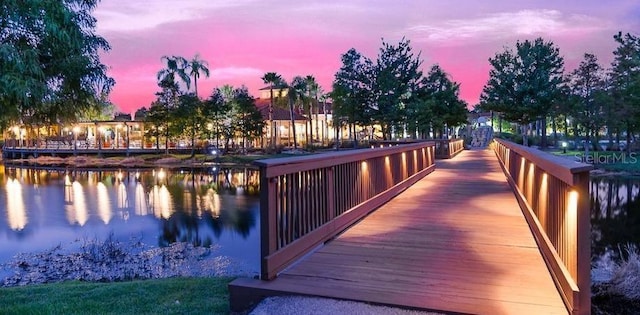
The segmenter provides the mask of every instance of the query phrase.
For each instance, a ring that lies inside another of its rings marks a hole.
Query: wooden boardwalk
[[[493,152],[489,150],[473,150],[463,152],[453,160],[438,161],[436,171],[429,175],[334,239],[299,261],[270,282],[247,279],[243,285],[274,294],[300,294],[369,302],[410,308],[474,314],[568,314],[553,282],[533,237]]]

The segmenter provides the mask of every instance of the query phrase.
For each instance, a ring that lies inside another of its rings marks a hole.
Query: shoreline
[[[247,262],[237,261],[227,256],[217,255],[217,247],[198,247],[188,243],[177,242],[165,247],[153,246],[134,240],[127,242],[119,242],[110,237],[105,240],[87,239],[64,245],[59,245],[45,251],[32,253],[19,253],[6,262],[0,263],[0,287],[11,287],[73,281],[104,282],[118,282],[136,280],[161,279],[175,277],[198,277],[245,276],[249,277],[257,275],[257,271],[251,271]]]
[[[78,169],[150,169],[160,167],[168,169],[191,168],[205,168],[211,166],[231,166],[254,167],[251,163],[239,161],[231,162],[218,162],[208,159],[201,159],[195,158],[183,159],[162,155],[155,157],[146,159],[138,157],[112,158],[102,158],[82,156],[76,156],[64,158],[56,157],[42,157],[25,159],[1,160],[2,165],[13,167],[22,167],[46,169],[67,169],[69,168]]]

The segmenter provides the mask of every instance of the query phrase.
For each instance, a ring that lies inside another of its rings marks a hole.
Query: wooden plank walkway
[[[248,280],[246,285],[276,294],[302,294],[368,302],[412,308],[476,314],[568,314],[553,282],[526,222],[493,152],[489,150],[464,151],[452,160],[438,161],[436,171],[426,177],[349,229],[288,269],[271,282]]]

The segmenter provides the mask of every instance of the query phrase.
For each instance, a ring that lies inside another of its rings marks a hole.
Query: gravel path
[[[284,315],[335,315],[339,314],[360,315],[369,315],[373,314],[388,315],[416,315],[439,314],[435,313],[380,306],[372,305],[364,303],[312,297],[288,296],[270,297],[265,299],[254,309],[248,314],[253,315],[269,315],[273,314]]]

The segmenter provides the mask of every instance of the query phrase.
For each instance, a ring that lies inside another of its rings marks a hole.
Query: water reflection
[[[112,233],[121,240],[127,240],[132,237],[141,237],[145,243],[162,246],[179,241],[205,246],[224,243],[237,252],[246,251],[256,255],[255,265],[258,265],[259,243],[258,219],[259,211],[258,187],[259,171],[251,169],[187,169],[174,171],[162,170],[82,170],[15,168],[6,168],[0,164],[0,178],[5,184],[4,196],[0,195],[0,204],[6,204],[6,223],[0,222],[0,263],[19,251],[34,251],[40,248],[46,249],[65,242],[65,238],[71,241],[87,237],[104,238]]]
[[[28,222],[23,199],[21,183],[16,179],[8,179],[5,186],[6,190],[6,195],[11,197],[7,197],[7,218],[9,223],[9,227],[13,230],[18,231],[22,230]]]
[[[640,244],[640,178],[616,176],[617,177],[592,177],[591,182],[591,206],[592,242],[592,258],[597,258],[608,253],[614,257],[619,257],[620,252],[619,247],[628,243]]]
[[[65,210],[67,217],[68,222],[72,225],[78,223],[81,227],[87,222],[88,218],[88,213],[82,186],[78,181],[74,181],[69,185],[65,185]]]
[[[97,194],[98,212],[99,216],[104,223],[107,224],[110,222],[112,215],[109,196],[107,187],[100,181],[97,185]]]

